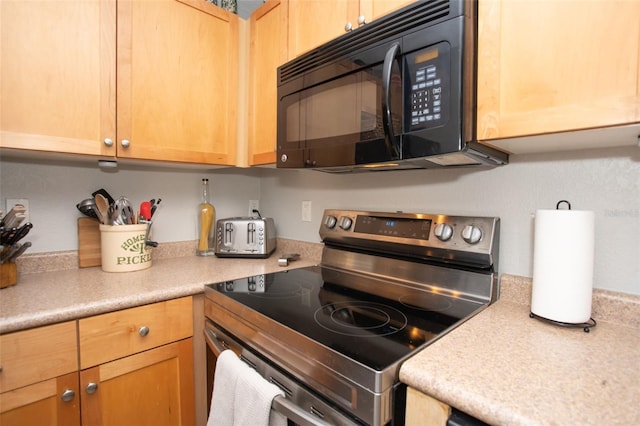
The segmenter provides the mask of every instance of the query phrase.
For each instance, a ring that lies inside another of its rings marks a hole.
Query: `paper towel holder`
[[[557,321],[542,317],[537,315],[530,311],[529,316],[530,318],[534,318],[554,325],[571,328],[583,328],[583,332],[589,333],[591,328],[595,327],[598,323],[591,317],[588,322],[582,323],[569,323]]]
[[[564,327],[575,328],[583,328],[584,332],[589,333],[591,328],[596,326],[597,322],[591,317],[588,322],[580,323],[570,323],[554,320],[537,315],[530,311],[529,317],[537,319],[555,325]],[[566,204],[568,210],[571,210],[571,203],[567,200],[559,200],[556,205],[556,210],[560,210],[560,206],[563,204]]]

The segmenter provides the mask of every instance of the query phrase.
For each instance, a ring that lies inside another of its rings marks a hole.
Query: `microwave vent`
[[[434,23],[450,18],[453,12],[451,3],[460,4],[464,2],[453,0],[425,0],[410,5],[396,12],[390,14],[327,43],[279,67],[279,84],[284,83],[320,66],[324,66],[338,59],[349,55],[355,52],[364,44],[370,46],[413,28]]]

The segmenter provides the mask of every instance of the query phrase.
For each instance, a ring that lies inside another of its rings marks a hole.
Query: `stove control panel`
[[[492,262],[491,258],[498,252],[499,217],[481,217],[457,216],[440,214],[371,212],[325,209],[319,232],[323,242],[334,245],[344,245],[382,252],[387,251],[406,253],[419,253],[419,257],[447,261],[454,259],[462,259],[466,264],[470,258],[474,264]]]

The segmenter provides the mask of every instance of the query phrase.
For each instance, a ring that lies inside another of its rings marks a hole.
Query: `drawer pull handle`
[[[148,335],[150,330],[149,331],[149,327],[145,326],[141,326],[139,330],[139,335],[142,337],[144,337]]]
[[[62,401],[67,402],[69,402],[73,400],[75,396],[75,392],[74,391],[70,389],[66,389],[62,394],[61,397]]]
[[[86,389],[86,393],[89,394],[93,394],[97,391],[98,387],[98,384],[93,382],[91,382],[87,384]]]

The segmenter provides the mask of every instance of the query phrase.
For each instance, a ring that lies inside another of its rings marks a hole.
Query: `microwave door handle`
[[[398,150],[395,141],[395,134],[393,128],[392,119],[390,85],[391,87],[391,77],[393,64],[397,57],[401,52],[401,48],[399,43],[394,43],[387,51],[383,65],[382,82],[383,93],[382,102],[382,111],[383,127],[385,135],[385,143],[388,151],[392,158],[398,158],[399,156]]]

